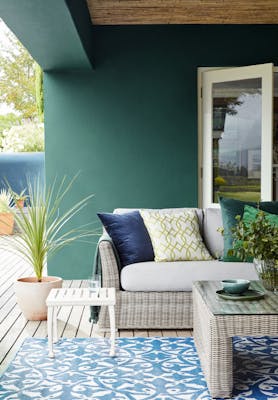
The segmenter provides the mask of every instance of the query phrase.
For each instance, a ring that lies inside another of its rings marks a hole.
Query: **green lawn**
[[[242,192],[218,192],[218,196],[226,197],[240,200],[245,201],[251,201],[256,202],[260,201],[260,192],[252,192],[244,191]]]

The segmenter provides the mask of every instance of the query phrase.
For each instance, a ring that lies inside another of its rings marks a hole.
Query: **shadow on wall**
[[[24,190],[27,186],[27,181],[29,180],[32,182],[34,178],[39,177],[41,185],[45,183],[45,152],[35,152],[33,153],[8,153],[0,155],[0,189],[6,188],[5,179],[8,181],[11,187],[14,192],[19,193]]]

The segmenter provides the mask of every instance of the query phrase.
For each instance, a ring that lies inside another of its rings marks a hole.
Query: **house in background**
[[[95,193],[94,201],[81,216],[83,222],[96,221],[96,211],[111,211],[117,207],[139,207],[153,208],[195,206],[202,203],[199,191],[202,167],[198,163],[200,148],[198,144],[198,100],[197,77],[198,67],[219,67],[271,63],[278,65],[277,43],[278,39],[278,5],[276,1],[214,1],[193,2],[188,0],[147,1],[73,0],[0,0],[0,16],[21,41],[44,70],[45,118],[45,166],[46,180],[49,184],[57,174],[73,176],[77,171],[81,172],[73,197]],[[76,244],[64,250],[48,264],[49,273],[67,278],[83,278],[89,275],[93,261],[94,247],[87,244]],[[250,164],[256,163],[256,152]]]

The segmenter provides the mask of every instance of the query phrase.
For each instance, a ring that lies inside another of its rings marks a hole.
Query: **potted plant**
[[[12,197],[9,191],[2,189],[0,192],[0,235],[10,235],[13,233],[14,221],[14,215],[12,211]]]
[[[81,200],[65,211],[61,213],[61,208],[63,200],[70,190],[76,178],[75,176],[69,183],[65,177],[59,184],[56,180],[47,191],[37,181],[32,184],[28,182],[28,187],[29,199],[24,212],[20,207],[14,214],[14,217],[19,230],[19,234],[15,236],[13,241],[6,242],[5,248],[23,257],[33,268],[35,276],[21,278],[16,281],[15,286],[15,291],[18,304],[27,320],[43,320],[47,318],[47,309],[45,301],[51,289],[63,286],[61,277],[43,276],[43,272],[46,266],[47,259],[59,250],[77,240],[81,240],[95,234],[84,225],[77,228],[70,227],[67,231],[67,226],[74,216],[76,216],[86,205],[93,195],[90,195]]]
[[[27,195],[25,195],[26,189],[26,188],[19,193],[13,192],[13,199],[16,207],[19,208],[24,208],[25,200],[27,199]]]
[[[259,277],[264,287],[268,290],[277,290],[278,286],[278,224],[274,222],[270,216],[271,214],[266,213],[259,209],[258,208],[254,220],[244,220],[244,216],[236,216],[237,224],[233,230],[233,249],[229,250],[228,254],[237,256],[244,261],[251,257]]]

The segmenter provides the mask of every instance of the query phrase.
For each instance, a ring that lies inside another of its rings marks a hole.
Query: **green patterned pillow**
[[[156,262],[167,261],[196,261],[211,260],[212,258],[204,244],[199,229],[198,218],[194,210],[189,210],[173,214],[162,213],[156,210],[140,210],[143,219],[150,236],[152,243]]]

